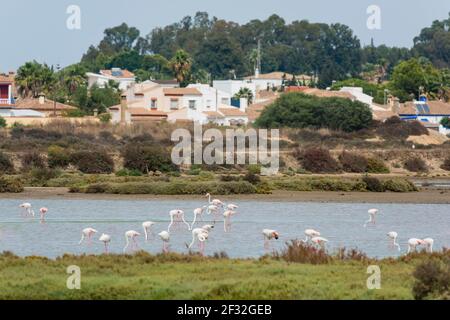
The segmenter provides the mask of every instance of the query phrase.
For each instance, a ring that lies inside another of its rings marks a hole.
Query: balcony
[[[0,101],[0,105],[12,105],[11,101],[8,99],[1,98]]]

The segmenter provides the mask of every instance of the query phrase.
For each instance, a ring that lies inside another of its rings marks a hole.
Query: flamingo
[[[108,249],[109,244],[111,241],[111,236],[103,233],[100,237],[99,240],[100,241],[104,243],[105,250],[105,254],[108,254],[109,250]]]
[[[327,239],[319,236],[317,236],[312,238],[311,237],[311,242],[319,246],[320,246],[321,249],[325,249],[325,245],[328,241]]]
[[[268,250],[270,245],[269,242],[270,240],[274,239],[278,240],[279,238],[279,233],[275,230],[269,229],[265,229],[262,231],[264,238],[264,247],[267,251]]]
[[[32,210],[32,205],[29,203],[22,203],[22,204],[18,206],[23,210],[23,213],[25,216],[30,215],[33,217],[35,216],[35,213],[33,209]]]
[[[233,204],[228,204],[227,207],[228,210],[235,211],[239,208],[237,205]]]
[[[90,245],[92,236],[96,233],[98,233],[99,232],[95,229],[89,227],[82,230],[82,235],[81,239],[79,243],[79,245],[81,245],[85,239],[86,237],[89,245]]]
[[[206,197],[208,197],[208,201],[210,205],[214,205],[218,207],[223,207],[224,205],[224,204],[221,200],[217,199],[215,199],[211,200],[211,195],[212,194],[208,193],[207,192]]]
[[[230,231],[231,225],[231,217],[235,215],[236,213],[237,212],[230,210],[228,210],[223,213],[224,219],[224,231],[226,232]]]
[[[376,215],[378,214],[379,210],[377,209],[370,209],[369,211],[368,209],[369,216],[369,220],[367,220],[363,226],[365,229],[369,223],[372,223],[374,226],[376,223]]]
[[[189,231],[190,229],[191,231],[191,227],[186,221],[184,215],[184,211],[180,210],[173,210],[169,212],[169,213],[171,221],[168,227],[168,230],[166,231],[170,232],[170,230],[173,224],[176,223],[182,222],[187,225]]]
[[[206,206],[204,206],[200,208],[196,208],[194,211],[194,218],[192,223],[190,227],[190,230],[192,230],[196,222],[198,217],[203,221],[203,215],[204,211],[206,208]]]
[[[430,238],[426,238],[424,239],[423,240],[423,241],[426,246],[427,252],[433,253],[433,249],[434,239]]]
[[[47,215],[48,210],[49,209],[44,207],[39,210],[40,214],[40,221],[43,222],[44,222],[45,218],[46,213]]]
[[[125,248],[124,246],[123,252],[125,253],[131,242],[132,246],[132,249],[136,250],[138,246],[136,239],[141,234],[136,231],[132,230],[125,232],[126,244]]]
[[[409,254],[412,251],[416,251],[416,249],[418,248],[416,247],[426,243],[423,240],[415,238],[412,238],[408,240],[408,249],[407,253]]]
[[[391,239],[390,246],[399,248],[398,249],[398,251],[401,251],[401,247],[400,246],[397,242],[398,233],[393,231],[389,232],[388,231],[387,236]]]
[[[214,205],[209,205],[207,208],[207,213],[209,216],[212,212],[214,215],[218,214],[219,208],[218,206]]]
[[[151,221],[146,221],[148,222],[143,222],[142,226],[143,226],[145,237],[145,241],[148,242],[149,240],[149,232],[150,234],[152,233],[151,230],[152,226],[156,224],[155,223]]]
[[[199,241],[200,251],[202,255],[204,254],[205,244],[204,244],[206,240],[207,240],[209,236],[209,232],[207,229],[203,228],[197,228],[192,230],[192,236],[193,236],[191,244],[188,247],[188,249],[191,249],[195,242],[196,238]]]
[[[312,239],[312,238],[316,237],[321,236],[321,234],[320,232],[313,229],[306,229],[304,232],[305,236],[306,236],[305,240],[301,240],[305,243],[306,243]]]
[[[158,235],[163,242],[163,252],[166,253],[169,251],[169,246],[168,246],[170,239],[170,233],[167,231],[163,231],[158,234]]]

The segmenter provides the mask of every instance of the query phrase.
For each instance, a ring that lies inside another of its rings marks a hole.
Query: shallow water
[[[280,249],[288,239],[304,238],[303,231],[308,228],[318,229],[329,241],[328,248],[333,250],[339,247],[358,248],[372,257],[396,256],[400,254],[397,250],[389,248],[386,233],[395,230],[399,235],[398,241],[405,253],[407,239],[414,237],[421,238],[430,237],[435,238],[435,249],[450,246],[450,206],[435,204],[380,204],[272,202],[240,201],[238,214],[232,218],[231,232],[225,234],[222,221],[217,222],[206,245],[206,254],[224,251],[231,257],[257,257],[266,253],[263,244],[262,228],[275,229],[281,234],[280,240],[271,242],[273,250]],[[37,214],[40,207],[44,206],[49,208],[45,224],[41,224],[38,218],[23,218],[18,207],[20,200],[0,200],[0,251],[11,251],[20,256],[38,255],[53,258],[65,253],[78,254],[102,254],[104,245],[97,240],[102,232],[112,235],[111,252],[121,253],[125,244],[124,232],[132,229],[142,233],[138,241],[141,249],[154,253],[160,252],[163,244],[156,235],[148,244],[144,240],[142,226],[143,221],[156,221],[155,234],[167,229],[169,222],[168,212],[173,209],[183,209],[189,223],[193,218],[193,209],[206,204],[201,201],[144,201],[34,200],[32,204]],[[171,233],[171,250],[177,252],[187,252],[186,245],[193,239],[191,234],[184,225],[180,230]],[[99,231],[91,245],[78,245],[81,235],[81,229],[91,226]],[[363,224],[368,218],[367,209],[376,208],[380,210],[376,225],[363,228]],[[204,223],[199,222],[195,225],[200,228]],[[204,214],[207,220],[213,218]]]

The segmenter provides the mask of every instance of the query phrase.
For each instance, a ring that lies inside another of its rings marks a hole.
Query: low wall
[[[55,118],[48,117],[42,118],[19,117],[5,117],[6,122],[9,127],[15,123],[19,123],[23,125],[43,125],[51,122],[55,120],[60,121],[67,121],[71,123],[78,123],[83,124],[81,123],[96,122],[100,122],[100,120],[96,117],[71,118],[67,117]]]

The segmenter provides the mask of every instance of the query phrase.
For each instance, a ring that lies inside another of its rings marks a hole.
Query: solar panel
[[[416,107],[418,111],[419,114],[423,114],[424,112],[424,111],[421,104],[417,104]]]
[[[122,71],[112,71],[112,76],[119,77],[123,75]]]
[[[425,104],[422,106],[425,113],[425,114],[429,114],[430,112],[430,107],[426,104]]]

